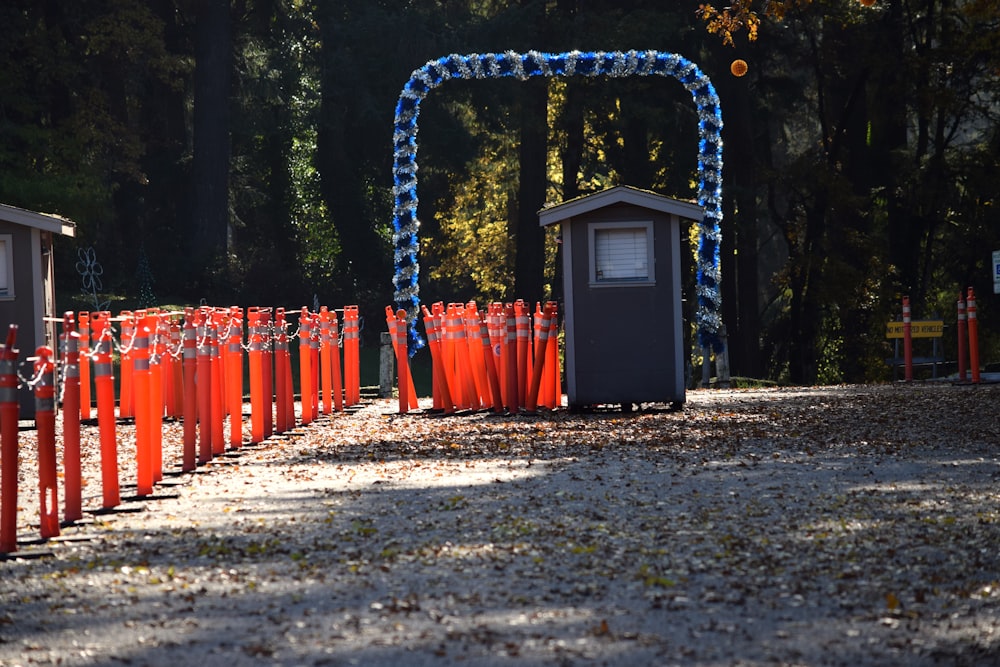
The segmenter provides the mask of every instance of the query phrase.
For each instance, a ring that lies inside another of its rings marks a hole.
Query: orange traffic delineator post
[[[34,390],[35,396],[35,417],[38,453],[38,470],[40,510],[40,534],[43,539],[53,538],[60,534],[58,502],[58,485],[55,434],[55,397],[53,351],[48,346],[40,346],[36,351],[34,364],[35,380]]]
[[[89,313],[81,312],[78,316],[79,345],[80,377],[80,402],[81,420],[89,420],[91,416],[91,403],[92,399],[91,386],[90,351],[91,330]]]
[[[260,321],[263,351],[262,357],[263,365],[262,379],[264,418],[264,439],[272,436],[274,432],[274,418],[273,414],[274,392],[274,373],[273,369],[274,361],[272,325],[270,308],[262,308]]]
[[[547,304],[542,312],[536,331],[536,345],[534,351],[535,356],[532,371],[532,375],[526,399],[526,411],[535,412],[537,408],[539,391],[541,386],[546,355],[551,314],[551,307]]]
[[[456,408],[463,409],[467,407],[467,403],[464,397],[464,380],[459,373],[457,353],[457,322],[455,321],[453,305],[449,304],[446,308],[442,302],[434,303],[434,313],[438,321],[441,334],[442,348],[442,357],[447,381],[451,390],[451,395]]]
[[[320,329],[320,346],[319,351],[321,396],[322,414],[329,415],[333,410],[333,389],[330,320],[330,314],[327,306],[322,306],[319,313]]]
[[[274,325],[275,331],[275,373],[276,431],[281,434],[294,428],[294,399],[292,381],[290,354],[284,308],[277,308]]]
[[[136,443],[137,495],[141,497],[152,494],[154,481],[154,459],[151,445],[150,400],[151,375],[150,370],[149,337],[150,332],[147,326],[147,320],[144,318],[138,322],[132,347],[133,357],[133,383],[135,399],[135,423]]]
[[[479,410],[482,406],[479,389],[477,385],[473,358],[470,352],[470,345],[466,319],[465,315],[466,305],[461,303],[449,304],[454,306],[456,322],[455,327],[457,336],[456,341],[456,359],[458,366],[456,373],[460,376],[460,384],[463,389],[465,407],[474,410]]]
[[[405,342],[400,340],[399,329],[396,318],[391,306],[386,306],[387,324],[392,340],[396,364],[397,390],[399,413],[404,415],[408,410],[408,385],[406,378],[405,370],[408,366],[405,349]]]
[[[311,329],[311,318],[307,307],[302,307],[300,311],[299,324],[299,355],[301,423],[305,426],[314,420],[312,396],[313,392],[310,345]]]
[[[391,306],[386,306],[387,325],[393,341],[397,371],[397,388],[399,401],[400,413],[405,413],[410,409],[416,409],[419,405],[411,372],[410,373],[407,339],[407,315],[405,310],[399,309],[394,315]]]
[[[131,351],[131,342],[134,338],[135,328],[135,320],[132,312],[126,310],[119,313],[121,321],[121,334],[120,339],[122,343],[119,366],[120,370],[118,409],[118,418],[129,418],[133,416],[134,403],[132,381],[132,373],[133,363]]]
[[[19,411],[17,391],[18,381],[16,367],[18,352],[15,348],[18,325],[10,323],[5,344],[0,345],[0,553],[10,553],[17,550],[16,532],[17,528],[17,507],[19,460],[18,445],[18,421]]]
[[[967,294],[967,322],[969,338],[969,362],[971,373],[971,381],[974,383],[979,383],[981,378],[979,365],[978,320],[974,289],[969,286]]]
[[[507,335],[505,341],[504,351],[506,379],[506,405],[509,412],[515,413],[519,410],[518,393],[518,361],[517,338],[517,324],[515,306],[509,303],[504,305],[504,312],[506,320]]]
[[[164,361],[168,331],[163,328],[164,320],[161,314],[157,313],[148,316],[150,333],[149,348],[150,352],[148,402],[148,436],[153,465],[153,478],[154,484],[163,480],[163,459],[162,436],[164,405]]]
[[[464,304],[449,303],[445,316],[446,343],[452,359],[451,366],[454,379],[454,397],[457,407],[461,409],[479,409],[479,404],[471,372],[469,352],[465,334],[465,326],[460,309],[464,309]]]
[[[185,312],[183,330],[183,423],[183,443],[182,470],[186,472],[193,471],[197,465],[197,456],[196,452],[197,440],[198,399],[197,392],[196,376],[198,360],[197,341],[194,312],[192,308],[187,308]]]
[[[407,342],[406,311],[400,308],[394,315],[391,306],[386,306],[387,323],[392,337],[396,361],[398,402],[400,415],[408,412],[410,405],[410,389],[411,381],[409,370]]]
[[[967,356],[967,320],[965,299],[964,295],[960,291],[957,303],[957,335],[958,357],[957,361],[958,379],[964,382],[967,378],[967,366],[966,362]]]
[[[344,367],[345,405],[352,406],[360,403],[360,327],[358,305],[344,306]]]
[[[408,342],[408,336],[409,326],[407,312],[402,308],[397,311],[397,327],[400,328],[400,338],[402,345],[402,349],[406,365],[405,371],[406,375],[408,407],[412,410],[419,409],[419,398],[416,391],[414,379],[409,361],[410,356]]]
[[[490,400],[496,413],[503,413],[503,401],[500,380],[495,361],[494,350],[489,333],[489,326],[485,319],[480,319],[479,326],[480,330],[479,335],[482,359],[486,373],[489,391]]]
[[[553,410],[561,405],[561,372],[560,365],[558,311],[557,302],[549,302],[551,309],[550,325],[547,349],[546,371],[548,379],[545,383],[547,388],[545,404]]]
[[[517,402],[516,406],[518,410],[525,406],[528,381],[530,350],[530,319],[528,307],[523,300],[517,300],[514,305],[515,309],[516,352],[517,358]]]
[[[337,313],[331,310],[330,315],[331,362],[332,388],[334,403],[334,409],[338,412],[342,412],[344,408],[343,381],[342,377],[340,336]]]
[[[219,331],[221,327],[221,316],[218,310],[213,310],[209,316],[209,325],[207,331],[209,340],[211,377],[210,382],[210,417],[212,437],[212,451],[214,456],[225,454],[225,427],[224,375],[220,353],[219,338]]]
[[[503,305],[495,302],[488,306],[486,319],[489,335],[492,357],[500,385],[501,397],[501,405],[506,406],[507,387],[506,380],[506,371],[504,351],[506,344],[507,328]]]
[[[490,396],[490,389],[482,347],[480,317],[477,306],[473,300],[465,305],[463,315],[465,335],[469,350],[470,368],[477,396],[477,406],[484,409],[492,402]]]
[[[231,307],[227,333],[227,354],[226,369],[227,377],[226,386],[229,420],[229,443],[232,448],[238,448],[242,446],[243,375],[243,352],[242,348],[243,332],[242,309],[237,306]]]
[[[211,393],[211,352],[208,335],[208,328],[209,324],[204,309],[199,309],[196,316],[197,346],[196,387],[197,396],[199,432],[198,463],[204,464],[210,461],[213,456],[211,417],[212,408]]]
[[[319,418],[321,405],[320,388],[320,321],[318,312],[310,312],[310,318],[311,322],[309,344],[311,383],[312,396],[311,399],[312,413],[314,420]]]
[[[251,427],[251,442],[256,444],[262,442],[264,438],[264,410],[263,371],[263,341],[261,332],[259,307],[250,307],[247,311],[248,333],[248,352],[251,413],[250,417]]]
[[[176,319],[168,317],[167,322],[168,338],[169,342],[167,355],[164,361],[164,383],[165,415],[174,419],[181,417],[183,401],[182,340],[181,331],[181,325]]]
[[[432,408],[437,411],[441,411],[447,414],[453,413],[455,408],[444,368],[443,357],[443,346],[437,318],[426,306],[422,306],[423,319],[427,338],[427,343],[432,359]]]
[[[63,449],[65,520],[71,522],[82,519],[82,494],[81,435],[79,405],[80,399],[79,354],[78,350],[79,336],[75,329],[75,319],[72,311],[64,313],[63,338],[64,342],[62,419]]]
[[[904,296],[902,300],[903,328],[904,354],[904,377],[906,381],[913,381],[912,343],[912,334],[911,309],[908,295]]]
[[[101,452],[103,509],[117,507],[121,503],[118,473],[118,465],[114,381],[112,373],[112,363],[110,313],[103,311],[92,313],[90,317],[94,342],[94,378],[97,397],[97,411]],[[85,363],[81,357],[81,371]]]

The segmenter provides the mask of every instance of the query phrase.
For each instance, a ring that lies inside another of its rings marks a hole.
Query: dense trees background
[[[403,3],[386,0],[8,0],[0,5],[0,202],[64,215],[79,222],[78,240],[58,242],[60,288],[76,290],[76,247],[95,247],[107,291],[135,301],[142,248],[148,257],[158,296],[177,300],[295,305],[312,302],[361,304],[375,316],[391,301],[391,132],[396,97],[412,69],[450,52],[652,48],[679,53],[699,63],[719,89],[726,126],[724,304],[735,373],[800,382],[862,380],[885,376],[884,322],[897,316],[899,296],[910,295],[916,316],[952,319],[959,288],[976,287],[987,348],[997,357],[997,299],[992,293],[989,251],[1000,248],[1000,105],[1000,4],[995,0],[879,0],[870,9],[852,0],[804,0],[763,3],[758,41],[737,30],[730,46],[697,15],[698,4],[640,0],[431,0]],[[686,199],[694,196],[697,136],[694,104],[674,80],[587,80],[452,82],[424,102],[420,123],[421,290],[424,300],[542,298],[558,292],[554,242],[538,231],[536,211],[543,205],[622,182]],[[745,78],[731,76],[728,64],[739,56],[751,64]]]

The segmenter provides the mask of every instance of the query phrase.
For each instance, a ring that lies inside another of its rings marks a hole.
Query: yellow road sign
[[[937,338],[943,336],[944,321],[940,320],[919,320],[911,322],[911,338]],[[886,324],[886,339],[903,338],[903,322],[899,321],[893,321]]]

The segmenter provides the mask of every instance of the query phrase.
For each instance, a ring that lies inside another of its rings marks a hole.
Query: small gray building
[[[75,223],[58,216],[38,213],[7,205],[0,204],[0,343],[6,338],[10,323],[18,325],[16,348],[20,350],[19,361],[35,355],[37,347],[47,345],[58,352],[56,324],[45,319],[56,317],[53,257],[53,235],[75,236]],[[20,391],[21,418],[34,416],[34,397],[27,391]]]
[[[561,224],[565,341],[566,389],[570,408],[604,404],[669,403],[679,407],[685,401],[685,377],[681,267],[681,219],[700,220],[704,210],[697,205],[628,186],[619,186],[542,209],[538,214],[542,226]]]

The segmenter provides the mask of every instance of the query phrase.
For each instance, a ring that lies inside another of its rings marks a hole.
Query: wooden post
[[[379,383],[379,396],[382,398],[391,398],[394,373],[394,367],[395,355],[391,332],[380,332],[380,360]]]
[[[728,352],[728,339],[726,327],[724,324],[720,327],[720,336],[722,343],[722,350],[716,354],[716,362],[717,388],[729,388],[731,379]]]

